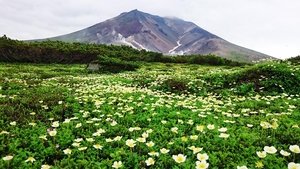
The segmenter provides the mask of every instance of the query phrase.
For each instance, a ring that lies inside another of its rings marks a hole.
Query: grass
[[[48,165],[54,168],[108,168],[117,167],[115,162],[122,161],[121,168],[196,168],[197,154],[207,154],[209,158],[205,161],[209,164],[209,168],[234,168],[245,166],[249,168],[259,168],[258,163],[262,163],[264,168],[287,168],[290,162],[300,163],[300,155],[289,150],[291,145],[299,145],[300,135],[299,123],[300,119],[300,108],[299,88],[300,66],[284,63],[270,62],[253,66],[237,67],[227,67],[205,66],[182,64],[146,64],[135,72],[126,72],[115,74],[102,74],[90,73],[85,70],[85,65],[53,65],[31,64],[0,64],[0,151],[1,157],[0,168],[40,168],[44,165]],[[268,153],[265,158],[258,157],[257,152],[264,151],[265,146],[274,146],[278,152],[272,154]],[[172,157],[179,154],[186,156],[186,160],[181,164]],[[136,142],[132,148],[125,142],[132,139]],[[278,153],[282,150],[290,152],[290,156],[284,156]],[[153,165],[146,166],[150,157],[155,161]],[[8,156],[13,156],[12,160],[3,160]],[[35,161],[31,162],[29,157],[33,157]],[[165,155],[163,149],[169,150]],[[57,131],[56,136],[51,131]],[[197,148],[204,148],[198,152]]]

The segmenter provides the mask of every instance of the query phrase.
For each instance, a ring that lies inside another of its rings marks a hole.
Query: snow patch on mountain
[[[181,45],[180,40],[177,41],[177,47],[176,45],[173,49],[169,50],[169,52],[168,53],[172,55],[172,54],[176,54],[175,50],[181,46],[182,44]]]

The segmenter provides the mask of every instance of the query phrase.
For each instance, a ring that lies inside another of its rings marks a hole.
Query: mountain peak
[[[130,21],[135,20],[137,21],[145,19],[145,17],[147,14],[138,10],[139,9],[133,9],[135,10],[130,10],[132,11],[122,13],[118,16],[117,17],[118,20],[122,22],[125,21],[123,22],[128,22],[130,19]]]
[[[77,42],[92,43],[105,44],[128,45],[138,49],[143,49],[156,52],[160,52],[166,54],[171,54],[175,55],[184,54],[215,54],[233,60],[250,62],[264,58],[268,58],[268,56],[261,53],[238,46],[227,41],[201,28],[194,23],[185,21],[175,17],[162,17],[142,12],[137,9],[135,9],[128,12],[125,12],[116,17],[79,31],[69,34],[52,38],[49,39],[54,40],[58,40],[72,42]]]
[[[128,12],[130,12],[137,13],[142,12],[137,9],[135,9]]]
[[[132,10],[128,12],[123,13],[121,14],[130,15],[142,15],[147,14],[143,12],[138,10],[139,9],[135,9],[133,10]]]

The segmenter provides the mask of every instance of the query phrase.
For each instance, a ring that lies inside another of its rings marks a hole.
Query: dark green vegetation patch
[[[121,60],[128,61],[156,62],[169,63],[187,63],[205,65],[225,65],[234,66],[245,65],[242,63],[232,61],[213,55],[201,55],[179,56],[174,57],[170,56],[165,56],[160,53],[157,53],[144,50],[136,50],[131,47],[127,46],[102,45],[96,44],[72,43],[68,43],[57,41],[31,42],[24,42],[10,39],[5,36],[0,38],[0,61],[5,62],[17,62],[40,63],[59,63],[66,64],[77,63],[89,63],[96,60],[98,55],[104,56],[112,58],[117,58]]]

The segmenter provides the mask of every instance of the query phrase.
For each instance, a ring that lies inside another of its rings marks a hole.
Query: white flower
[[[292,153],[298,153],[296,154],[300,153],[300,149],[298,145],[290,145],[289,147],[290,151],[294,152]]]
[[[152,147],[156,144],[154,142],[150,141],[151,142],[147,142],[146,144],[148,147]]]
[[[130,127],[128,130],[131,132],[133,132],[135,129],[136,128]]]
[[[36,126],[37,124],[33,122],[28,124],[31,126]]]
[[[168,122],[165,120],[161,120],[162,125],[163,124],[166,124]]]
[[[25,162],[29,162],[34,163],[32,162],[36,161],[33,157],[29,157],[26,161],[25,159]]]
[[[123,165],[121,161],[115,161],[112,166],[112,168],[116,168],[117,169],[122,167]]]
[[[267,122],[263,121],[260,123],[260,126],[265,129],[270,128],[271,128],[271,124]]]
[[[170,145],[173,145],[175,143],[171,141],[172,142],[167,143]]]
[[[120,141],[122,138],[122,136],[117,136],[112,140],[116,141]]]
[[[139,127],[131,127],[128,129],[131,133],[132,132],[136,130],[141,130],[141,128]]]
[[[149,158],[145,161],[147,166],[154,165],[155,161],[154,159],[150,157],[151,158]]]
[[[277,150],[274,146],[265,146],[264,149],[265,152],[270,154],[274,154],[278,151]]]
[[[87,149],[87,147],[82,147],[78,148],[79,151],[83,151]]]
[[[259,158],[265,158],[267,154],[265,151],[257,151],[256,153]]]
[[[196,135],[191,135],[190,138],[192,140],[197,140],[198,138],[198,136]]]
[[[83,140],[83,138],[77,138],[73,141],[78,142],[84,141]]]
[[[96,149],[100,149],[100,151],[103,147],[103,146],[99,144],[96,144],[92,146]]]
[[[71,119],[65,119],[63,123],[70,123],[71,121]]]
[[[220,133],[219,137],[222,138],[227,138],[231,135],[224,133]]]
[[[209,167],[209,163],[208,163],[205,161],[196,161],[196,169],[207,169]]]
[[[97,130],[97,133],[102,134],[106,132],[105,130],[100,128],[100,129]]]
[[[2,158],[4,161],[9,161],[13,159],[13,156],[9,155]]]
[[[93,142],[96,141],[92,138],[86,138],[86,141],[89,142]]]
[[[252,128],[254,126],[251,124],[247,124],[247,127]]]
[[[132,139],[128,139],[127,141],[126,139],[126,145],[132,148],[136,145],[135,143],[137,142]]]
[[[221,128],[219,128],[218,131],[221,132],[226,132],[227,130],[227,128],[223,127]]]
[[[16,121],[12,121],[14,122],[10,122],[10,125],[15,126],[16,125]]]
[[[46,165],[42,165],[41,168],[42,169],[50,169],[52,167],[50,165],[44,164]]]
[[[56,136],[57,132],[56,130],[50,130],[48,133],[49,135],[53,137]]]
[[[143,139],[144,137],[145,139],[149,137],[149,136],[148,132],[144,132],[142,135]]]
[[[77,123],[79,124],[76,124],[75,128],[80,128],[82,125],[82,123]]]
[[[68,148],[64,150],[63,149],[64,154],[68,155],[71,154],[72,150]]]
[[[193,120],[188,120],[187,124],[192,125],[194,124]]]
[[[159,153],[158,152],[150,151],[152,152],[148,153],[150,156],[159,156]]]
[[[281,149],[280,154],[284,156],[288,156],[292,153],[290,153],[286,151],[282,150]]]
[[[171,130],[173,133],[178,133],[178,128],[176,127],[172,127]]]
[[[43,135],[39,136],[40,139],[47,140],[47,136],[46,135]]]
[[[10,133],[6,131],[2,131],[1,130],[0,135],[4,134],[8,134]]]
[[[111,126],[116,126],[118,123],[115,121],[114,120],[111,124]]]
[[[203,150],[203,148],[192,146],[187,148],[193,151],[193,154],[195,154]]]
[[[184,136],[182,137],[181,138],[182,143],[183,142],[187,142],[188,141],[188,137]]]
[[[114,140],[110,138],[108,138],[104,140],[106,140],[106,142],[113,142]]]
[[[248,169],[247,166],[237,166],[237,169]]]
[[[161,151],[160,152],[163,154],[167,154],[170,150],[163,148],[159,150]]]
[[[91,124],[95,122],[91,120],[87,120],[86,123],[89,124]]]
[[[177,154],[179,155],[173,155],[172,158],[176,161],[174,162],[181,163],[185,162],[186,158],[186,156],[182,154]]]
[[[207,125],[207,127],[210,131],[211,130],[215,129],[215,126],[212,124],[208,124],[210,125]]]
[[[201,125],[197,125],[196,128],[197,131],[203,132],[205,127],[206,126]]]
[[[298,163],[290,162],[288,165],[288,169],[300,169],[300,164]]]
[[[59,121],[55,121],[52,123],[52,127],[56,128],[59,127]]]
[[[146,131],[148,134],[153,132],[153,130],[151,129],[149,129]]]
[[[140,137],[136,139],[138,142],[144,142],[142,143],[146,142],[146,139],[144,137]]]
[[[209,159],[209,157],[206,153],[202,154],[198,153],[197,155],[197,159],[200,161],[205,161]]]
[[[75,147],[79,147],[80,145],[80,143],[79,143],[75,142],[77,143],[72,143],[72,146]]]

